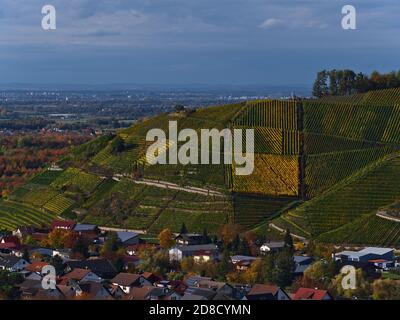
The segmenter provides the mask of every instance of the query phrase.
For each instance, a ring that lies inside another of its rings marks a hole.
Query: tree
[[[168,252],[162,251],[158,251],[153,248],[147,250],[143,250],[140,254],[141,262],[138,268],[143,271],[151,272],[158,275],[165,277],[171,270],[176,269],[176,266],[170,262]]]
[[[356,269],[356,289],[347,289],[343,288],[342,283],[343,278],[344,274],[341,273],[334,278],[330,287],[330,291],[334,296],[338,296],[348,298],[369,299],[372,293],[372,289],[370,283],[366,279],[364,273],[362,269]]]
[[[76,241],[76,242],[72,249],[72,253],[73,253],[76,255],[78,255],[84,258],[88,258],[89,256],[88,245],[86,241],[84,239],[80,238]]]
[[[23,252],[22,259],[23,259],[28,262],[30,262],[30,256],[28,250],[25,248]]]
[[[226,275],[232,270],[232,265],[229,252],[227,249],[225,249],[222,254],[222,256],[221,260],[218,264],[218,269],[217,267],[218,273],[218,279],[223,280],[221,281],[225,280]]]
[[[239,225],[230,223],[228,224],[223,225],[220,231],[220,236],[223,241],[225,246],[228,246],[237,236],[240,232],[241,231],[241,227]]]
[[[338,94],[338,83],[337,74],[337,70],[334,69],[334,70],[329,71],[329,94],[334,96]]]
[[[180,230],[180,234],[187,234],[188,232],[188,231],[184,222],[183,222]]]
[[[286,229],[285,235],[284,238],[284,246],[292,251],[293,251],[294,247],[293,239],[289,229]]]
[[[211,242],[211,240],[208,234],[207,229],[203,229],[202,238],[201,243],[203,244],[207,244]]]
[[[293,273],[295,269],[295,263],[293,259],[292,252],[289,250],[283,250],[276,255],[274,263],[273,278],[273,282],[279,286],[283,287],[287,286],[291,284],[293,279]]]
[[[373,294],[373,299],[378,300],[400,300],[400,281],[398,280],[386,279],[379,279],[374,281],[372,286]]]
[[[313,88],[313,96],[320,98],[328,94],[328,87],[327,82],[328,78],[328,74],[326,70],[324,70],[319,72],[318,71],[317,77],[314,83]]]
[[[160,246],[165,249],[170,248],[174,243],[174,242],[171,231],[169,228],[163,230],[159,233],[158,238],[160,242]]]
[[[125,150],[125,143],[123,139],[119,136],[116,136],[112,141],[110,145],[111,151],[113,154],[117,154],[120,153]]]
[[[110,232],[107,237],[101,250],[101,254],[102,256],[106,256],[113,255],[118,249],[120,245],[120,241],[116,232]]]
[[[183,105],[179,104],[177,104],[176,106],[175,104],[174,110],[177,112],[181,112],[185,111],[185,107]]]
[[[64,262],[60,256],[59,255],[55,255],[55,256],[50,257],[48,262],[49,262],[50,266],[51,265],[55,268],[56,272],[57,276],[58,275],[63,271]]]
[[[336,273],[335,262],[330,260],[329,262],[321,260],[314,263],[305,270],[303,276],[307,278],[313,282],[317,287],[324,289],[328,289],[330,285],[332,278],[334,278]]]

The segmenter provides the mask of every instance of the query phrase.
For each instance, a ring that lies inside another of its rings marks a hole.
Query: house
[[[295,264],[295,271],[293,272],[295,275],[299,275],[303,274],[306,269],[311,265],[314,260],[312,257],[294,255],[293,257]]]
[[[290,300],[289,296],[279,287],[274,285],[256,284],[255,284],[243,299],[244,300]]]
[[[98,226],[89,224],[79,224],[79,223],[74,226],[73,231],[74,232],[80,236],[82,236],[88,238],[93,238],[97,237],[99,233],[99,229]]]
[[[121,257],[120,258],[123,264],[123,268],[124,270],[128,270],[129,268],[133,268],[137,267],[140,263],[140,258],[136,256],[130,255],[124,255]]]
[[[130,293],[132,288],[135,287],[139,287],[147,285],[151,285],[151,283],[142,276],[138,274],[124,273],[120,273],[112,279],[109,281],[114,285],[116,285],[120,287],[124,292],[124,293],[128,294]]]
[[[81,289],[81,299],[83,295],[83,297],[88,300],[114,300],[113,296],[106,286],[98,282],[88,281],[83,283],[79,284],[79,286]]]
[[[211,261],[215,260],[217,257],[217,252],[214,250],[198,250],[193,253],[193,256],[194,262],[199,263]]]
[[[139,243],[139,234],[133,232],[121,231],[117,231],[117,236],[123,246],[127,246],[137,244]]]
[[[74,228],[76,224],[76,222],[71,220],[54,220],[51,224],[51,230],[59,229],[68,231],[72,231]]]
[[[26,267],[25,269],[30,272],[33,273],[35,273],[39,275],[42,275],[42,271],[44,267],[49,265],[49,263],[40,261],[36,261],[38,262],[33,262],[27,266]]]
[[[58,256],[64,261],[67,261],[71,259],[72,251],[71,249],[58,249],[53,251],[53,257]]]
[[[92,300],[114,300],[113,296],[107,287],[102,284],[98,282],[93,282],[90,281],[78,284],[67,285],[61,284],[63,285],[57,285],[57,287],[63,294],[67,299]]]
[[[28,251],[28,252],[30,256],[40,255],[41,256],[47,256],[52,257],[54,254],[55,250],[47,248],[35,248]]]
[[[162,280],[162,279],[153,273],[149,272],[144,272],[140,275],[142,276],[153,285],[153,284]]]
[[[66,274],[61,278],[63,283],[69,283],[71,279],[72,280],[78,283],[89,282],[98,282],[98,283],[102,282],[102,278],[97,275],[93,272],[91,270],[87,269],[74,268],[72,271]]]
[[[195,287],[188,287],[185,291],[185,292],[181,300],[212,300],[216,295],[216,291],[215,291],[211,289]]]
[[[26,266],[30,265],[27,261],[19,257],[10,255],[0,254],[0,270],[7,270],[12,272],[16,272],[24,270]]]
[[[105,259],[89,259],[81,261],[75,260],[67,261],[65,264],[65,272],[70,272],[76,268],[84,269],[88,269],[103,279],[111,279],[117,275],[117,271],[113,265],[109,260]]]
[[[133,287],[126,297],[127,300],[164,300],[169,295],[168,291],[162,288],[156,287],[149,285],[145,285],[141,287]]]
[[[201,280],[197,283],[197,287],[205,289],[210,289],[218,293],[223,296],[233,298],[235,295],[235,289],[229,284],[225,282],[216,281],[210,280]]]
[[[249,268],[252,263],[253,262],[261,258],[259,258],[251,256],[237,255],[231,257],[231,261],[237,270],[245,270]]]
[[[4,236],[6,237],[2,237],[0,241],[0,251],[1,249],[14,250],[18,250],[21,248],[21,244],[20,239],[16,236]]]
[[[136,255],[142,250],[145,250],[150,249],[155,247],[158,248],[154,244],[140,243],[137,244],[129,245],[125,247],[126,251],[127,254],[131,256]]]
[[[188,286],[197,286],[198,283],[203,280],[209,280],[209,281],[213,280],[213,279],[209,277],[205,277],[194,275],[189,277],[185,280],[185,284]]]
[[[277,252],[281,250],[285,247],[285,243],[282,241],[278,241],[280,242],[272,242],[264,243],[260,248],[260,253],[264,254],[272,252]]]
[[[35,228],[30,226],[19,226],[14,232],[13,230],[13,235],[16,236],[21,239],[22,238],[27,237],[25,236],[31,235],[35,232]]]
[[[390,248],[367,247],[359,251],[343,251],[332,255],[335,261],[339,261],[344,264],[371,265],[375,266],[379,266],[387,268],[394,266],[394,249]]]
[[[331,295],[329,294],[327,290],[323,290],[308,288],[306,288],[300,287],[292,297],[293,300],[331,300],[333,299]]]
[[[215,259],[218,254],[218,249],[216,245],[212,244],[206,244],[202,245],[198,245],[176,246],[169,250],[169,257],[172,262],[174,260],[179,261],[186,257],[192,257],[197,254],[197,258],[205,257],[207,259]]]
[[[202,244],[203,238],[203,236],[199,234],[191,233],[186,233],[182,234],[179,234],[179,235],[175,237],[176,244],[179,245],[197,245]]]

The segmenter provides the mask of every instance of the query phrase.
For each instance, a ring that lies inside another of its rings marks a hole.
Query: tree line
[[[334,69],[332,70],[323,70],[318,72],[313,87],[313,96],[320,98],[324,96],[342,96],[360,93],[364,93],[371,90],[379,90],[400,87],[400,71],[382,74],[377,71],[372,72],[370,76],[361,72],[356,73],[352,70],[347,69],[343,70],[338,70]]]

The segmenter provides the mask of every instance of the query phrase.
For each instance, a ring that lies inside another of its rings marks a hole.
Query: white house
[[[179,261],[186,257],[194,257],[198,261],[207,261],[216,258],[218,254],[218,247],[213,244],[206,244],[202,245],[195,245],[175,246],[169,250],[169,257],[172,262],[174,260]]]

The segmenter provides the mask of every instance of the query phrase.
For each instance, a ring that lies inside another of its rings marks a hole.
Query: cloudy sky
[[[386,71],[400,68],[400,0],[161,0],[0,0],[0,83],[62,83],[105,84],[126,83],[149,84],[240,84],[279,85],[310,84],[318,70],[326,68],[351,68],[358,71],[370,72],[375,69]],[[41,27],[42,7],[47,4],[53,5],[57,11],[57,30],[45,32]],[[348,3],[357,8],[357,30],[345,30],[341,29],[342,7]]]

